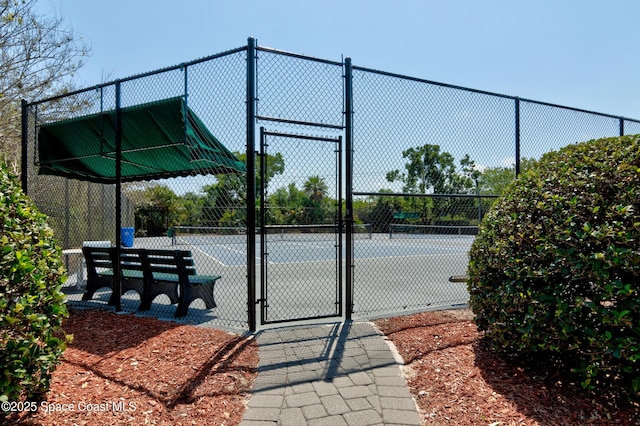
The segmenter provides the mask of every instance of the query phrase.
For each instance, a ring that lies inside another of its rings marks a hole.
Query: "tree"
[[[204,200],[203,196],[190,192],[189,192],[180,197],[179,202],[185,213],[178,224],[183,225],[201,225],[202,213],[202,209]]]
[[[328,189],[327,185],[324,179],[316,175],[316,176],[310,176],[303,186],[304,190],[313,202],[321,202],[324,197],[326,197]]]
[[[515,169],[513,165],[509,167],[500,167],[488,168],[483,171],[479,177],[479,183],[480,189],[483,194],[501,195],[507,186],[515,177]],[[536,162],[536,160],[529,158],[522,158],[520,162],[521,173],[531,168]]]
[[[439,145],[424,144],[426,145],[405,150],[401,155],[408,160],[405,166],[406,173],[396,170],[387,173],[386,177],[389,182],[399,181],[403,183],[403,191],[412,194],[456,194],[473,193],[474,181],[480,175],[474,163],[467,154],[460,162],[463,174],[457,173],[454,158],[449,152],[441,151]],[[468,209],[469,200],[452,200],[444,198],[429,199],[425,197],[411,197],[408,201],[407,206],[411,211],[420,213],[420,223],[429,223],[446,214],[464,214]]]
[[[405,202],[404,198],[400,197],[371,196],[364,200],[354,200],[353,204],[354,214],[354,220],[370,224],[372,232],[380,232],[389,233],[389,225],[393,222],[395,211],[403,211]],[[380,189],[379,193],[393,193],[388,189]]]
[[[470,159],[469,155],[467,154],[460,161],[460,163],[463,173],[461,184],[462,187],[467,190],[473,188],[477,189],[479,184],[478,183],[480,177],[482,173],[477,167],[474,161]]]
[[[203,212],[203,220],[207,226],[243,226],[245,219],[244,211],[247,204],[247,183],[246,174],[234,173],[235,174],[216,175],[217,182],[202,188],[205,193],[205,200]],[[281,153],[266,154],[266,164],[263,183],[260,171],[260,162],[256,161],[256,199],[258,199],[263,184],[266,188],[273,177],[284,172],[284,159]],[[246,153],[235,153],[239,160],[246,163]]]
[[[70,27],[66,27],[62,18],[42,16],[35,11],[36,0],[0,0],[0,54],[2,58],[0,62],[0,152],[11,169],[15,172],[19,170],[20,159],[21,111],[20,103],[21,99],[35,100],[62,94],[71,90],[74,73],[83,65],[90,53],[90,48]]]
[[[127,194],[130,198],[134,199],[137,228],[144,231],[149,235],[161,235],[165,233],[170,226],[181,222],[186,216],[186,210],[180,202],[180,199],[168,186],[156,184],[150,184],[142,190],[127,190]]]
[[[280,224],[295,225],[303,223],[304,217],[304,205],[306,196],[305,192],[297,188],[295,183],[291,183],[287,188],[282,187],[277,189],[268,199],[268,205],[266,225]]]
[[[455,171],[456,169],[453,156],[447,152],[441,152],[439,145],[426,144],[420,147],[410,148],[402,152],[402,156],[409,160],[405,165],[406,173],[402,173],[398,170],[390,171],[386,177],[389,182],[400,181],[404,183],[403,192],[425,194],[431,190],[435,193],[452,193],[455,185]]]
[[[317,175],[308,178],[302,186],[308,198],[304,202],[305,214],[304,224],[316,224],[333,223],[335,220],[335,210],[331,207],[336,205],[334,200],[327,198],[328,187],[324,179]]]
[[[477,168],[474,161],[470,159],[469,155],[467,154],[460,161],[463,173],[461,177],[462,186],[463,186],[466,192],[470,192],[473,187],[477,196],[476,203],[478,225],[482,219],[483,211],[482,201],[480,197],[479,180],[482,174]],[[465,213],[468,218],[472,217],[471,213],[474,208],[471,204],[469,199],[458,199],[456,209]]]
[[[515,171],[513,167],[506,167],[502,166],[500,167],[486,168],[479,179],[479,185],[483,194],[500,195],[508,185],[515,177]]]

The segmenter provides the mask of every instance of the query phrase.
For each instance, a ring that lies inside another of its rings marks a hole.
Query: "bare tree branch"
[[[0,0],[0,155],[0,161],[6,162],[15,173],[19,170],[21,121],[20,112],[20,103],[22,99],[37,100],[58,95],[72,90],[74,73],[83,65],[90,55],[90,46],[64,22],[63,18],[55,16],[43,16],[35,11],[36,0]]]

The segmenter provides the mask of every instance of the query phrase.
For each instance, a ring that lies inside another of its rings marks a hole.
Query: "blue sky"
[[[637,54],[640,38],[637,23],[640,12],[640,2],[633,0],[440,0],[368,0],[276,0],[272,1],[174,0],[41,0],[39,7],[44,13],[55,13],[91,44],[93,54],[78,75],[78,86],[84,87],[176,64],[245,45],[248,37],[255,37],[260,45],[337,61],[344,55],[351,57],[355,65],[483,90],[640,119],[640,59]]]

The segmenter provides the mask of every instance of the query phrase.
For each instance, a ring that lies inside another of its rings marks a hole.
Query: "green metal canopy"
[[[213,135],[191,109],[187,107],[183,96],[121,109],[121,181],[125,182],[201,174],[221,174],[246,172],[246,166]],[[39,174],[54,175],[101,183],[116,183],[116,110],[41,125],[38,134],[38,148]]]

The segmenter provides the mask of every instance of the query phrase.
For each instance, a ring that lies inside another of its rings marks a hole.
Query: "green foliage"
[[[298,225],[304,223],[304,212],[303,205],[304,201],[307,197],[305,193],[296,187],[295,183],[291,183],[287,188],[278,188],[269,198],[269,206],[267,212],[267,224],[279,224]]]
[[[391,183],[398,182],[403,183],[402,192],[410,194],[480,194],[479,186],[482,173],[467,153],[459,162],[461,169],[456,168],[455,160],[452,154],[441,150],[440,145],[425,144],[425,145],[408,149],[402,152],[402,156],[406,159],[405,172],[395,169],[386,174],[386,180]],[[421,219],[415,222],[421,224],[434,224],[441,220],[443,216],[453,213],[461,215],[460,220],[464,220],[466,224],[477,223],[478,217],[482,215],[483,207],[478,205],[482,201],[467,199],[418,197],[410,196],[402,204],[403,211],[417,213]]]
[[[408,161],[405,165],[406,173],[402,173],[398,170],[394,170],[387,173],[386,178],[389,182],[399,181],[403,183],[403,192],[426,194],[430,188],[436,193],[458,193],[472,186],[471,179],[467,176],[457,174],[453,156],[447,152],[441,152],[439,145],[426,144],[422,146],[405,150],[401,155]],[[463,170],[474,170],[474,165],[467,155],[462,161]]]
[[[266,222],[267,225],[281,224],[292,225],[305,225],[331,223],[335,218],[335,200],[327,197],[327,186],[324,180],[317,176],[311,176],[304,184],[304,190],[299,190],[293,182],[286,188],[279,188],[268,198],[268,202]]]
[[[591,141],[569,146],[557,152],[548,153],[534,166],[509,185],[482,223],[480,231],[470,251],[469,280],[470,304],[476,316],[477,325],[498,349],[524,356],[526,360],[543,359],[550,368],[553,361],[557,368],[571,368],[586,389],[627,390],[630,395],[639,396],[640,384],[640,247],[640,143],[637,135]]]
[[[365,200],[354,200],[353,204],[354,220],[358,223],[366,223],[371,224],[372,232],[379,233],[388,233],[390,224],[392,223],[395,211],[404,211],[403,207],[404,199],[400,197],[389,197],[379,196],[377,197],[370,197]],[[390,192],[383,190],[379,192]]]
[[[494,167],[483,170],[478,179],[479,186],[481,194],[486,194],[499,195],[503,193],[505,189],[515,177],[515,167],[513,165],[509,167]],[[521,158],[520,166],[521,173],[523,173],[535,164],[535,160],[530,158]]]
[[[141,190],[132,190],[128,191],[129,197],[136,200],[135,217],[137,232],[143,232],[147,236],[155,236],[164,235],[169,227],[179,223],[187,217],[187,207],[192,207],[188,202],[188,198],[181,202],[180,198],[166,185],[152,184]]]
[[[61,328],[63,318],[68,315],[61,288],[65,278],[60,249],[54,242],[52,229],[46,224],[46,218],[20,190],[16,178],[7,172],[6,165],[1,165],[0,171],[0,245],[2,252],[0,263],[0,322],[2,329],[0,340],[0,401],[39,400],[48,391],[52,372],[59,363],[67,340]]]
[[[236,173],[216,176],[216,183],[202,187],[205,194],[201,224],[207,226],[237,226],[246,225],[246,217],[245,213],[247,200],[247,182],[245,174]],[[284,159],[281,153],[266,154],[265,161],[264,185],[268,188],[269,181],[275,176],[283,173],[285,168]],[[255,198],[259,199],[261,189],[263,184],[260,169],[260,161],[256,161]],[[246,164],[247,157],[246,153],[236,153],[237,158]]]

